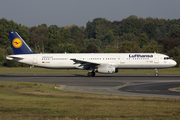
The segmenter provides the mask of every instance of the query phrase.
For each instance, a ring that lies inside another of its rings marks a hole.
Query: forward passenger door
[[[154,62],[155,63],[157,63],[158,65],[159,61],[159,55],[155,55]]]

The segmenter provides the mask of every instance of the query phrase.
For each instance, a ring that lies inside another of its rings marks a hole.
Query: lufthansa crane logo
[[[16,38],[14,39],[13,40],[12,45],[16,48],[20,48],[22,46],[22,42],[21,39],[17,38]]]

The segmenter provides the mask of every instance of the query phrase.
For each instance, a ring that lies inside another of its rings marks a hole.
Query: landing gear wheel
[[[92,72],[88,72],[87,75],[88,77],[92,77],[93,73],[92,75]]]
[[[88,72],[87,75],[88,77],[92,77],[95,76],[95,72]]]
[[[92,72],[92,76],[95,76],[95,72]]]
[[[157,73],[154,75],[157,77],[160,75]]]

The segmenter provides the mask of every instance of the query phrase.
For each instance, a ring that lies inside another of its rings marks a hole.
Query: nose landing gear
[[[159,76],[157,68],[155,70],[155,76],[158,77]]]

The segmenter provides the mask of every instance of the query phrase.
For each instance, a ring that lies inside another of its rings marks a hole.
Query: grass
[[[0,74],[79,74],[86,75],[88,71],[89,70],[85,70],[71,69],[70,70],[64,69],[49,69],[34,67],[36,68],[20,67],[0,67]],[[155,74],[155,70],[153,69],[119,69],[119,72],[115,74],[124,75],[153,75]],[[166,69],[158,69],[159,74],[162,75],[180,75],[180,68],[170,68]]]
[[[155,120],[180,120],[180,99],[160,98],[133,97],[118,96],[102,95],[90,94],[78,93],[63,91],[54,88],[58,86],[51,84],[34,83],[16,82],[4,82],[0,81],[0,120],[9,120],[13,119],[22,120],[26,119],[29,120],[74,120],[107,120],[107,118],[110,120]]]
[[[107,118],[110,120],[117,120],[121,119],[134,120],[154,120],[152,119],[161,120],[170,120],[168,119],[179,120],[180,118],[180,99],[158,98],[133,97],[115,96],[89,94],[68,92],[55,89],[55,85],[36,83],[14,82],[4,82],[0,81],[0,119],[4,120],[11,119],[15,119],[20,120],[25,119],[29,120],[33,119],[38,120],[44,119],[48,120],[52,119],[57,120],[107,120]],[[35,68],[19,67],[15,68],[1,67],[0,70],[0,74],[82,74],[86,75],[88,71],[84,70],[57,70],[59,69],[51,70],[53,69]],[[154,75],[155,70],[151,69],[120,69],[118,75]],[[180,75],[180,68],[170,68],[166,69],[159,69],[159,74],[166,75]]]
[[[176,90],[180,91],[180,88],[176,88]]]

